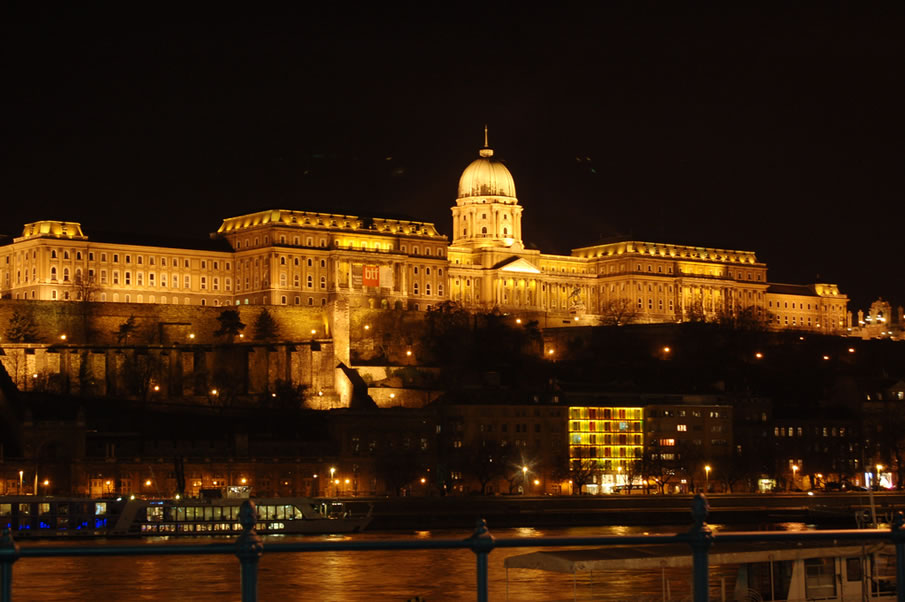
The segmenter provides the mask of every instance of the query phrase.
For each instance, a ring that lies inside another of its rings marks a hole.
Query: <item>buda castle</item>
[[[5,299],[29,299],[65,302],[86,299],[97,302],[224,306],[245,305],[329,306],[339,301],[351,308],[376,308],[428,311],[447,301],[469,310],[497,310],[549,326],[636,323],[660,323],[741,318],[761,320],[778,329],[788,328],[842,334],[850,327],[846,296],[832,283],[797,285],[769,283],[766,265],[753,252],[633,240],[578,247],[569,255],[556,255],[526,248],[522,238],[522,211],[512,174],[487,144],[485,132],[485,145],[460,177],[452,215],[451,241],[430,222],[278,209],[226,218],[212,238],[187,244],[111,236],[87,236],[79,223],[47,220],[26,224],[21,235],[0,245],[0,295]]]

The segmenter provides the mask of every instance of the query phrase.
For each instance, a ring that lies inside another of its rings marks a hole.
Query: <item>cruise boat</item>
[[[191,499],[141,499],[121,498],[97,499],[21,496],[0,498],[0,528],[7,528],[16,538],[64,536],[130,536],[237,535],[243,530],[239,522],[239,510],[245,498]],[[370,523],[372,506],[364,502],[346,501],[296,497],[254,498],[258,517],[256,529],[259,534],[326,534],[359,532]]]

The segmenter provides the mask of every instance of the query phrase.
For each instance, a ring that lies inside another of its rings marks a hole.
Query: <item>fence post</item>
[[[689,533],[692,537],[690,544],[693,552],[693,598],[695,602],[707,602],[709,598],[709,549],[712,543],[712,532],[706,523],[710,508],[707,499],[701,492],[694,497],[691,509],[693,520],[693,524]]]
[[[905,602],[905,514],[901,511],[897,511],[894,516],[891,525],[891,535],[896,551],[896,582],[897,600],[900,602]]]
[[[13,564],[19,557],[19,548],[12,535],[9,529],[4,529],[1,537],[0,535],[0,582],[0,602],[11,602],[12,598],[12,574]]]
[[[465,541],[470,542],[472,550],[476,555],[477,563],[476,567],[477,571],[477,602],[487,602],[488,598],[488,577],[487,573],[488,559],[488,555],[494,546],[494,537],[489,533],[485,519],[478,519],[474,533]]]
[[[257,602],[257,590],[258,562],[263,552],[263,542],[255,530],[257,518],[255,503],[249,499],[242,503],[239,514],[239,521],[243,528],[243,532],[236,541],[237,546],[236,555],[240,562],[240,585],[242,602]]]

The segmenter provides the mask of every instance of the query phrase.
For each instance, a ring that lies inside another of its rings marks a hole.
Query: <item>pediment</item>
[[[497,264],[494,268],[500,271],[536,274],[542,273],[539,269],[525,259],[518,257],[512,257]]]

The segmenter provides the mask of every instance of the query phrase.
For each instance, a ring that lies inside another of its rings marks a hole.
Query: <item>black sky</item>
[[[202,237],[217,229],[222,218],[267,208],[403,214],[431,221],[448,234],[458,177],[481,145],[483,123],[489,123],[491,144],[515,176],[526,242],[548,252],[564,252],[619,233],[659,241],[752,250],[769,266],[770,281],[808,283],[817,278],[839,284],[861,306],[880,296],[905,304],[903,180],[905,127],[905,8],[892,2],[843,11],[801,9],[780,14],[667,12],[650,8],[597,13],[508,15],[479,12],[439,20],[405,14],[306,15],[277,21],[221,25],[152,25],[136,20],[110,28],[85,19],[1,24],[3,87],[0,97],[0,233],[19,234],[23,223],[45,218],[80,220],[85,231],[165,232],[177,236]]]

